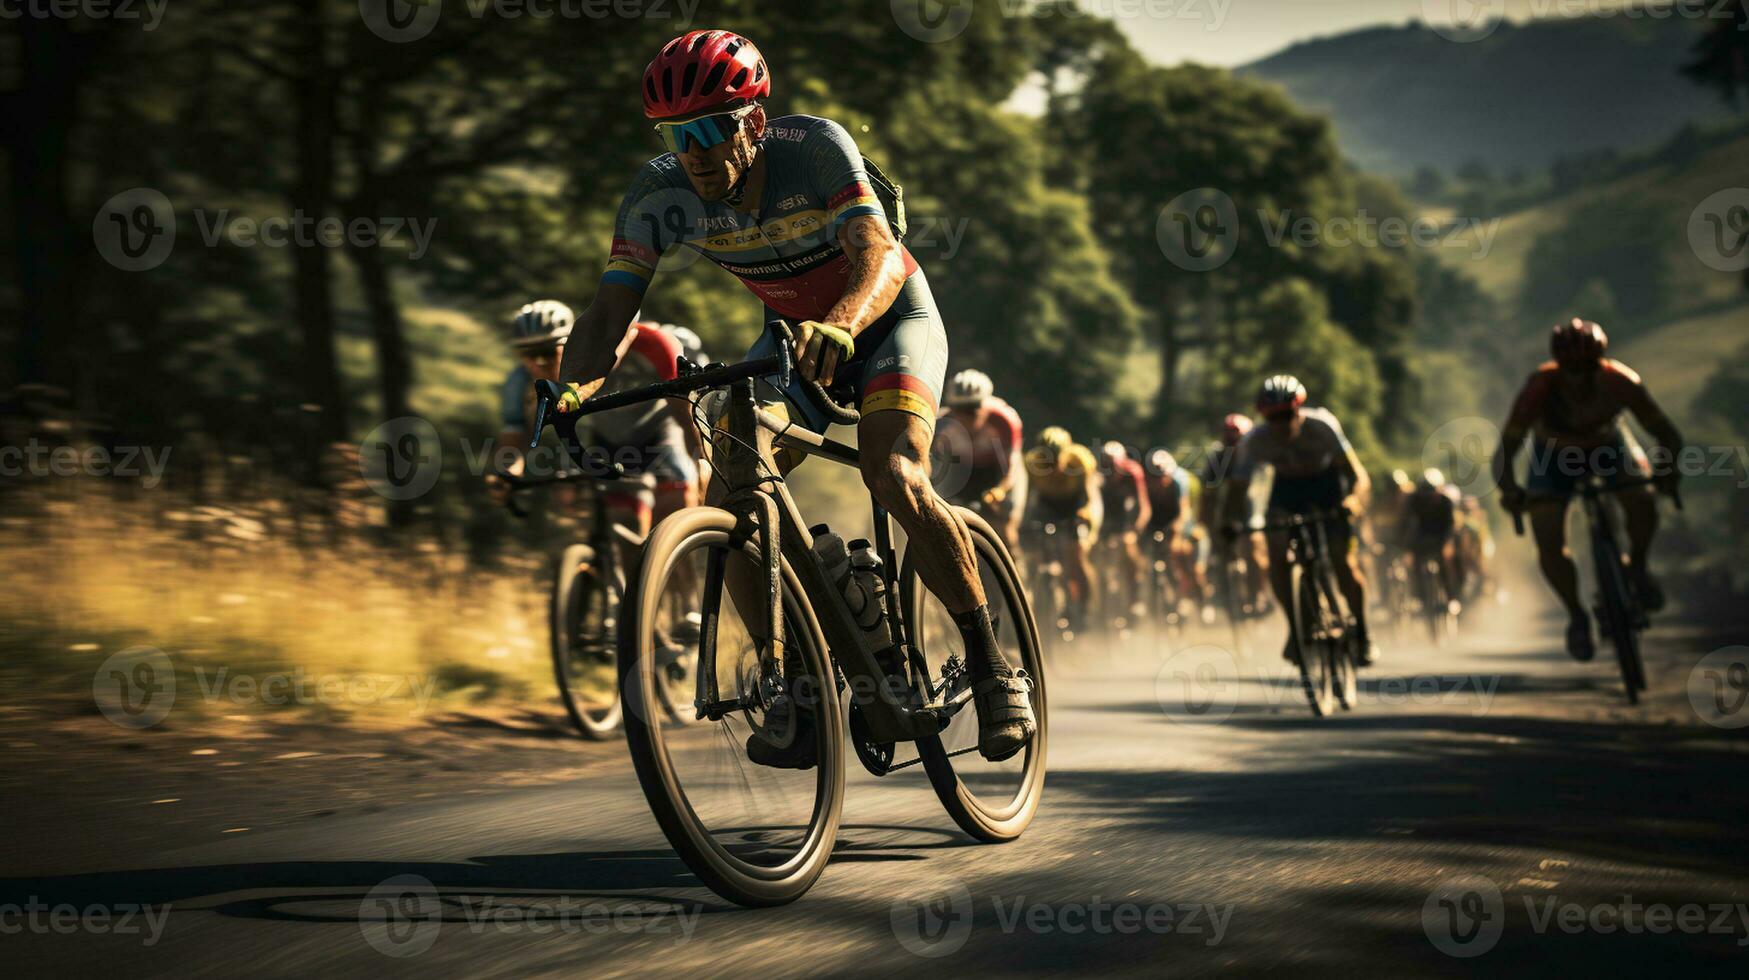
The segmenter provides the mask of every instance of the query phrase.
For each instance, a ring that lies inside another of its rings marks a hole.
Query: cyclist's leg
[[[1579,592],[1577,568],[1567,543],[1567,503],[1564,499],[1556,501],[1537,501],[1529,509],[1534,540],[1538,549],[1540,568],[1547,582],[1573,618],[1585,615]]]
[[[1262,566],[1266,573],[1269,586],[1279,608],[1286,620],[1289,632],[1289,645],[1286,654],[1290,660],[1299,643],[1294,633],[1292,585],[1291,570],[1287,561],[1288,534],[1284,531],[1268,531],[1263,536],[1266,547]]]
[[[1362,563],[1358,543],[1350,527],[1337,523],[1329,525],[1328,540],[1332,552],[1338,587],[1363,638],[1369,636],[1367,618],[1367,580]]]

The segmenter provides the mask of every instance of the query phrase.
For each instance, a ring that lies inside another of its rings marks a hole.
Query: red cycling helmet
[[[1222,422],[1221,437],[1222,443],[1228,447],[1235,446],[1253,426],[1252,420],[1246,415],[1234,413],[1226,416]]]
[[[755,45],[737,34],[721,30],[695,30],[669,41],[646,68],[643,81],[644,112],[649,119],[678,119],[703,114],[716,109],[734,109],[771,94],[770,76],[764,60]]]
[[[1594,322],[1574,318],[1569,323],[1556,325],[1551,333],[1550,350],[1556,361],[1563,364],[1582,364],[1599,362],[1605,356],[1608,346],[1608,338],[1601,326]]]

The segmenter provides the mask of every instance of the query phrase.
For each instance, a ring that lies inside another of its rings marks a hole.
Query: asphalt
[[[299,822],[204,842],[106,848],[99,829],[80,859],[0,880],[0,956],[13,976],[126,974],[148,976],[784,976],[928,974],[1367,975],[1744,974],[1749,962],[1748,730],[1704,721],[1691,698],[1701,657],[1744,637],[1670,616],[1647,637],[1653,696],[1629,708],[1607,654],[1584,666],[1558,652],[1558,623],[1506,609],[1482,609],[1446,650],[1396,643],[1362,681],[1360,705],[1336,718],[1314,719],[1270,642],[1238,658],[1218,632],[1167,646],[1146,639],[1091,644],[1051,668],[1051,739],[1044,805],[1024,837],[1004,846],[978,845],[955,828],[916,769],[877,780],[854,765],[835,858],[811,893],[783,909],[745,910],[724,903],[699,884],[661,838],[619,745],[591,746],[603,763],[567,780]]]

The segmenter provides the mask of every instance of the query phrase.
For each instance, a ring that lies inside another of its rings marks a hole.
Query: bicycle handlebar
[[[741,381],[777,375],[778,388],[787,390],[795,376],[793,358],[794,335],[787,320],[778,319],[767,322],[766,329],[778,334],[778,352],[764,358],[694,369],[674,379],[624,391],[589,398],[576,411],[559,413],[555,409],[565,390],[554,382],[543,380],[535,382],[537,398],[532,447],[538,446],[541,433],[549,419],[564,440],[575,442],[575,424],[585,416],[663,398],[683,397],[697,391],[719,388]],[[836,424],[855,425],[860,421],[860,412],[837,403],[817,381],[800,377],[802,392],[824,416]]]
[[[1565,500],[1577,496],[1592,496],[1658,484],[1654,477],[1634,477],[1607,487],[1600,487],[1588,482],[1578,487],[1562,492],[1543,492],[1523,495],[1525,501],[1536,500]],[[1523,536],[1525,532],[1523,507],[1510,510],[1516,535]],[[1671,487],[1667,492],[1677,511],[1683,511],[1684,507],[1679,487]]]

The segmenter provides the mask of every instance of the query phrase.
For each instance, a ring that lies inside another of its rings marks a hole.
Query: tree
[[[1749,5],[1739,3],[1729,5],[1730,17],[1708,17],[1706,31],[1692,47],[1693,60],[1682,67],[1682,74],[1697,84],[1714,89],[1728,103],[1735,107],[1742,107],[1744,95],[1749,95]]]

